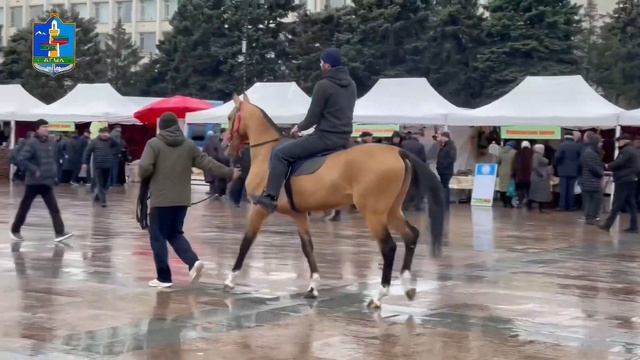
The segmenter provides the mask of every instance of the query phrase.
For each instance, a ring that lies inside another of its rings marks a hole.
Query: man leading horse
[[[305,119],[291,130],[292,136],[316,126],[313,134],[288,142],[277,147],[272,153],[270,160],[270,169],[265,190],[263,194],[255,200],[256,204],[261,206],[269,212],[274,212],[277,207],[277,201],[290,167],[295,162],[313,157],[320,154],[347,148],[352,132],[353,111],[357,97],[356,87],[347,70],[342,64],[340,50],[335,48],[329,48],[322,53],[320,65],[323,73],[323,78],[315,85],[312,96],[311,104]]]

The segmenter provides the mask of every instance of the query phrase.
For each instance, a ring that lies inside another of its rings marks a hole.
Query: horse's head
[[[240,97],[234,94],[233,99],[234,103],[234,107],[228,116],[228,121],[229,127],[226,140],[228,143],[230,152],[235,155],[239,154],[249,141],[247,125],[245,117],[246,115],[246,108],[250,103],[247,94],[244,95],[244,100],[241,100]]]
[[[229,129],[225,140],[229,145],[229,152],[233,155],[237,155],[249,143],[252,147],[256,147],[278,141],[281,136],[279,129],[264,111],[251,103],[248,96],[244,94],[242,99],[236,95],[233,96],[234,107],[228,116]]]

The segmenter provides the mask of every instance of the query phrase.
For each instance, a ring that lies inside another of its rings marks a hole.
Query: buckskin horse
[[[428,199],[431,235],[431,252],[433,257],[441,254],[444,216],[444,203],[443,190],[438,179],[426,165],[416,157],[396,147],[380,144],[365,144],[308,160],[297,170],[292,171],[285,187],[286,196],[279,196],[277,211],[291,217],[297,225],[302,248],[310,269],[310,283],[305,298],[317,298],[320,278],[308,222],[308,212],[333,209],[354,204],[363,216],[372,236],[378,243],[383,259],[381,286],[376,296],[368,302],[368,307],[379,308],[383,298],[389,294],[396,244],[391,235],[389,229],[400,234],[405,244],[404,260],[401,270],[401,278],[406,297],[411,301],[415,297],[416,289],[410,273],[413,258],[419,235],[418,229],[407,221],[402,211],[402,206],[413,176],[419,189]],[[272,150],[284,139],[280,130],[264,111],[251,103],[245,94],[242,100],[234,95],[234,108],[229,115],[229,129],[227,137],[230,152],[238,153],[246,144],[250,147],[251,167],[246,182],[247,195],[254,199],[261,194],[266,183]],[[249,209],[248,222],[235,264],[225,283],[225,290],[234,289],[235,279],[242,268],[246,256],[259,232],[264,221],[270,215],[262,207],[254,205]]]

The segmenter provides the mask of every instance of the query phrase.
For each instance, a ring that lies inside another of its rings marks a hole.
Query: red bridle
[[[235,136],[240,137],[240,128],[242,120],[242,115],[241,117],[243,105],[241,101],[238,106],[238,111],[236,112],[232,127],[229,132],[229,144],[233,146],[233,141]],[[248,144],[248,139],[241,139],[242,145],[244,146]],[[241,146],[237,151],[239,152],[242,148]]]

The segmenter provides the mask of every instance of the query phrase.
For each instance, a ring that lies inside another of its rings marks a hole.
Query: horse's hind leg
[[[366,216],[366,220],[373,237],[378,241],[379,246],[383,259],[383,268],[381,282],[381,287],[376,297],[369,302],[368,306],[374,308],[379,308],[381,305],[381,300],[389,294],[389,290],[396,248],[396,244],[387,228],[385,216],[378,216],[367,214]]]
[[[225,291],[235,288],[235,279],[242,268],[245,259],[262,225],[268,214],[265,210],[257,206],[253,206],[250,211],[246,230],[242,240],[237,258],[232,270],[224,284]]]
[[[419,236],[419,230],[405,219],[401,211],[398,209],[390,216],[389,223],[390,227],[396,232],[400,233],[405,245],[405,251],[404,258],[401,270],[401,277],[406,296],[408,300],[414,300],[416,293],[415,285],[412,280],[411,269],[413,259]]]
[[[310,270],[310,284],[304,297],[314,299],[318,297],[318,285],[320,278],[317,263],[313,252],[314,248],[309,228],[308,217],[306,214],[300,214],[293,217],[298,227],[302,250],[308,262]]]

